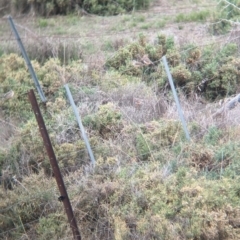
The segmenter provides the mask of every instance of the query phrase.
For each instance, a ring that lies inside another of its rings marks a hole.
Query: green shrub
[[[123,128],[121,119],[122,117],[120,110],[112,103],[107,103],[107,104],[100,106],[100,107],[97,113],[92,115],[88,115],[83,118],[83,122],[84,126],[88,127],[95,131],[96,131],[104,138],[111,138],[120,132],[119,131]]]
[[[145,1],[146,0],[140,0],[130,1],[126,0],[120,1],[117,3],[110,0],[103,1],[99,0],[84,0],[82,6],[84,9],[91,13],[102,15],[114,15],[131,11],[134,9],[139,9],[148,8],[150,3],[150,1],[149,0]]]
[[[214,35],[219,35],[226,34],[231,28],[231,23],[228,21],[224,19],[215,19],[215,21],[209,25],[209,32]]]
[[[35,221],[46,212],[49,210],[48,204],[53,200],[53,196],[55,191],[54,180],[50,180],[45,177],[42,172],[37,175],[33,174],[27,177],[25,177],[19,186],[15,186],[13,190],[8,194],[0,187],[0,195],[2,200],[0,206],[1,211],[0,220],[0,234],[9,229],[12,229],[11,234],[16,234],[16,232],[25,232],[24,224],[29,223],[32,221]],[[51,182],[50,186],[47,184]],[[54,208],[56,209],[56,204]]]
[[[220,34],[224,34],[228,32],[231,28],[232,24],[235,20],[237,23],[240,15],[239,5],[240,7],[240,1],[238,0],[229,0],[227,1],[220,1],[218,5],[217,12],[214,17],[212,22],[209,27],[210,32],[216,35]]]
[[[152,121],[142,126],[142,132],[138,132],[135,138],[135,145],[138,159],[141,160],[149,160],[152,156],[152,160],[162,158],[161,154],[156,154],[160,147],[168,147],[174,145],[181,140],[183,132],[178,121]]]
[[[106,65],[107,67],[116,69],[120,72],[125,75],[135,76],[140,77],[141,75],[143,81],[149,82],[153,79],[157,79],[157,78],[161,77],[161,71],[158,65],[161,58],[168,51],[174,51],[174,41],[172,37],[167,37],[161,34],[156,38],[155,44],[149,43],[147,38],[142,34],[140,34],[137,42],[133,42],[118,50],[115,55],[111,58],[107,60]]]
[[[145,161],[143,160],[148,160],[148,159],[151,155],[151,149],[149,148],[148,141],[143,134],[139,133],[136,137],[136,145],[137,155],[140,160]]]
[[[187,96],[191,96],[194,93],[199,92],[207,99],[213,101],[216,99],[225,97],[236,93],[238,84],[240,83],[240,75],[239,73],[240,61],[237,57],[237,44],[227,44],[219,50],[217,47],[205,47],[201,49],[191,44],[182,47],[182,49],[176,49],[174,42],[174,38],[159,34],[154,44],[148,42],[146,36],[140,35],[138,40],[127,45],[117,51],[113,57],[107,60],[106,65],[108,68],[112,68],[118,71],[119,73],[130,76],[141,77],[141,80],[151,84],[153,82],[157,81],[159,89],[166,88],[167,77],[165,72],[162,68],[160,64],[162,56],[166,55],[169,66],[177,87],[182,87]]]
[[[59,101],[53,106],[48,105],[48,110],[52,116],[44,115],[45,124],[48,126],[48,130],[55,153],[58,160],[59,166],[63,173],[73,170],[85,163],[88,162],[84,141],[80,140],[80,134],[76,129],[74,116],[71,109],[63,110],[63,106],[60,105]],[[52,171],[49,159],[45,150],[43,142],[35,118],[32,117],[26,124],[22,125],[17,136],[15,136],[15,141],[7,151],[1,152],[1,156],[0,169],[9,166],[12,173],[18,176],[24,176],[33,173],[38,173],[42,168],[47,175],[52,175]],[[68,129],[63,129],[62,125],[67,125]],[[61,111],[56,111],[57,107],[61,108]],[[58,123],[60,115],[62,121]],[[90,140],[91,143],[94,147],[94,142]]]
[[[177,85],[180,86],[186,85],[187,83],[191,78],[191,72],[187,69],[186,68],[184,65],[178,65],[178,66],[172,69],[172,75]]]
[[[9,55],[5,55],[1,56],[0,61],[0,82],[2,86],[0,90],[0,94],[2,95],[12,90],[14,91],[14,96],[10,99],[0,101],[0,105],[6,115],[19,118],[27,118],[31,116],[30,108],[30,104],[28,100],[26,95],[27,91],[31,89],[33,85],[33,82],[30,77],[25,65],[24,59],[15,54],[11,54]]]
[[[199,48],[193,44],[189,44],[189,45],[184,46],[182,50],[183,50],[182,56],[181,56],[183,61],[187,63],[188,64],[193,67],[193,66],[197,64],[197,63],[200,59],[201,57],[201,53],[202,55],[200,48]]]
[[[189,80],[184,87],[186,87],[188,93],[198,91],[202,93],[208,100],[213,100],[224,97],[230,95],[235,94],[238,85],[240,81],[238,69],[239,67],[239,60],[236,56],[237,48],[236,44],[228,44],[220,49],[211,47],[207,47],[200,49],[193,45],[188,45],[183,48],[182,55],[182,60],[185,64],[187,69],[191,72],[191,76]]]
[[[13,89],[14,93],[13,98],[5,100],[3,99],[0,100],[0,105],[6,117],[9,116],[14,117],[19,120],[24,122],[33,116],[31,110],[30,103],[27,96],[27,92],[35,87],[34,83],[31,77],[25,64],[24,59],[16,54],[11,54],[7,55],[0,56],[0,85],[1,83],[0,95],[3,95]],[[54,59],[50,59],[42,65],[36,61],[32,61],[32,64],[37,76],[41,86],[48,100],[48,106],[54,103],[56,112],[65,106],[65,95],[62,87],[63,81],[62,83],[63,77],[68,77],[73,79],[77,77],[78,78],[84,71],[83,65],[79,61],[72,62],[66,66],[65,72],[61,65],[60,60]],[[36,92],[37,99],[40,98]]]
[[[44,16],[54,15],[59,14],[67,14],[72,12],[78,9],[78,8],[82,8],[89,12],[89,13],[103,15],[115,15],[135,10],[148,8],[151,0],[134,0],[136,1],[123,0],[116,2],[109,0],[101,1],[103,0],[75,0],[71,1],[63,0],[58,0],[54,1],[50,0],[41,1],[35,0],[30,1],[24,0],[14,1],[16,0],[12,0],[8,7],[12,13],[26,13],[30,11],[34,12],[39,15]]]
[[[216,239],[220,236],[224,239],[228,239],[229,236],[234,236],[236,239],[239,235],[238,229],[231,226],[236,226],[240,212],[238,207],[239,197],[239,179],[230,179],[208,180],[204,178],[199,178],[195,172],[189,169],[180,166],[176,173],[164,178],[155,161],[148,164],[126,166],[117,171],[116,176],[119,176],[117,181],[107,179],[102,183],[97,179],[81,186],[79,190],[79,202],[76,207],[95,216],[95,220],[99,221],[107,216],[107,220],[111,219],[112,223],[109,233],[113,231],[116,239],[126,239],[133,234],[138,239],[161,239],[161,238],[173,240],[180,236],[185,239]],[[82,220],[88,223],[89,226],[94,224],[88,218]],[[101,206],[105,206],[107,204],[108,208],[103,207],[100,212],[95,210]],[[98,198],[98,203],[93,201],[93,196]]]

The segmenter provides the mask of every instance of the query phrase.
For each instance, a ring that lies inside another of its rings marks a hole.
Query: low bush
[[[106,61],[106,67],[115,69],[123,75],[139,77],[150,85],[157,82],[160,90],[166,90],[167,82],[167,76],[161,64],[161,58],[166,55],[170,69],[177,87],[181,87],[187,96],[197,93],[212,101],[231,95],[235,94],[238,88],[238,84],[240,83],[239,66],[240,59],[237,56],[237,45],[231,43],[224,46],[220,49],[216,47],[205,47],[201,49],[198,47],[191,44],[183,46],[180,49],[175,46],[173,38],[160,34],[157,38],[154,43],[149,43],[145,35],[140,35],[138,40],[127,45],[118,50],[111,58]]]
[[[114,56],[106,61],[106,67],[115,69],[119,71],[120,73],[125,75],[141,77],[143,81],[149,82],[154,79],[158,78],[162,76],[162,71],[158,66],[162,56],[166,54],[169,51],[174,50],[174,42],[172,38],[161,34],[157,37],[154,44],[149,43],[145,35],[140,34],[138,40],[127,45],[118,50]]]
[[[27,92],[35,87],[34,83],[30,75],[26,65],[24,59],[16,54],[10,54],[0,56],[0,81],[1,85],[0,94],[2,96],[12,90],[14,93],[13,97],[9,99],[3,97],[0,101],[0,105],[5,116],[10,116],[22,122],[32,117],[31,108],[27,95]],[[59,60],[51,58],[42,65],[36,61],[32,61],[32,64],[44,93],[48,100],[48,108],[52,105],[58,108],[53,109],[57,111],[64,107],[66,103],[65,91],[63,91],[62,85],[66,78],[73,80],[85,71],[81,62],[76,61],[70,64],[66,67],[66,71],[64,71]],[[36,95],[39,101],[38,94]],[[44,110],[43,105],[42,108]]]
[[[158,168],[159,164],[152,162],[147,165],[135,165],[123,167],[115,172],[114,178],[110,180],[99,177],[95,179],[91,178],[85,184],[82,180],[82,183],[78,190],[79,194],[78,201],[76,208],[86,212],[91,215],[94,219],[86,215],[81,222],[94,229],[92,233],[83,228],[83,234],[97,236],[100,240],[103,233],[109,236],[114,235],[115,239],[129,239],[133,238],[142,239],[175,239],[180,236],[184,239],[230,239],[238,238],[239,234],[239,229],[238,220],[240,213],[238,205],[239,199],[239,178],[231,179],[207,180],[205,177],[199,178],[194,170],[188,168],[180,167],[175,174],[171,174],[166,177],[163,172]],[[93,200],[98,198],[98,202]]]
[[[240,7],[240,1],[238,0],[230,0],[226,1],[220,1],[217,8],[217,11],[213,17],[212,23],[210,24],[209,29],[211,33],[217,35],[221,34],[225,34],[231,29],[234,24],[234,22],[238,22],[238,21],[240,14],[239,5]]]
[[[120,111],[117,106],[111,103],[107,103],[107,104],[100,106],[100,107],[97,113],[90,115],[85,116],[83,119],[83,124],[87,127],[98,133],[103,139],[113,138],[120,132],[123,127],[122,121],[121,120],[122,116]]]

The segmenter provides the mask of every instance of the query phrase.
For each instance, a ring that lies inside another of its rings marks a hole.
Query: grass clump
[[[39,18],[38,25],[40,28],[44,28],[48,26],[48,20],[46,19],[40,19]]]
[[[179,14],[175,17],[175,21],[179,23],[182,22],[203,22],[207,20],[210,16],[210,11],[208,10],[202,10],[198,12],[187,13],[189,14],[183,13],[185,14],[181,13]]]
[[[213,126],[214,127],[210,127],[208,130],[208,132],[204,137],[204,141],[209,145],[214,145],[218,144],[219,140],[222,136],[223,134],[220,128],[219,130],[217,127]]]

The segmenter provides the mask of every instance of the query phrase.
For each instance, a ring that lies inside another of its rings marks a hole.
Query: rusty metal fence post
[[[56,181],[61,195],[58,199],[58,200],[63,202],[70,226],[72,230],[73,234],[75,240],[81,240],[81,236],[74,216],[72,208],[66,189],[57,161],[51,142],[43,119],[33,90],[32,89],[28,92],[28,96],[30,103],[31,101],[32,108],[35,115],[44,144],[49,157],[50,161]]]

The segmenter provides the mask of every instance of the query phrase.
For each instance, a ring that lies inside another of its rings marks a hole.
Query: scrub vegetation
[[[47,99],[46,105],[37,97],[69,195],[77,222],[83,239],[112,239],[117,240],[140,239],[174,239],[215,240],[240,239],[240,146],[239,107],[237,102],[234,109],[216,114],[226,102],[232,99],[240,91],[240,61],[239,46],[235,39],[238,10],[239,1],[223,1],[217,5],[215,1],[210,1],[214,7],[202,10],[203,1],[184,1],[187,11],[182,13],[180,1],[118,1],[86,1],[16,1],[0,1],[3,13],[25,14],[17,25],[28,54]],[[7,41],[0,37],[0,199],[0,239],[66,239],[72,237],[62,203],[58,201],[59,193],[37,124],[26,94],[34,85],[25,63],[13,41]],[[63,86],[68,83],[86,131],[97,164],[93,167]],[[177,113],[177,109],[162,61],[162,56],[166,56],[181,103],[191,139],[187,140]],[[158,17],[153,13],[173,3],[179,8],[178,12]],[[7,37],[10,32],[3,17],[0,32]],[[201,38],[193,42],[195,32],[193,26],[204,30]],[[15,95],[6,97],[11,90]]]

